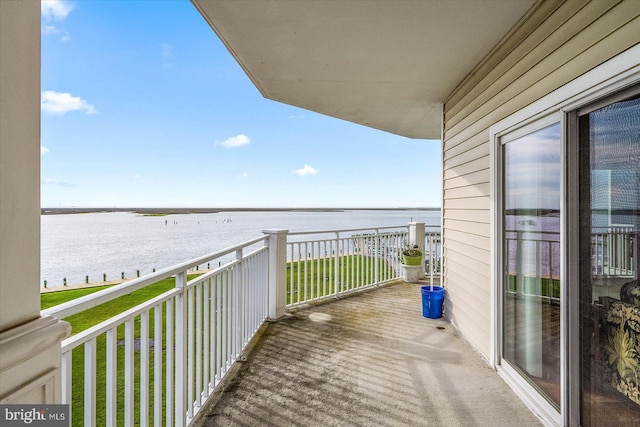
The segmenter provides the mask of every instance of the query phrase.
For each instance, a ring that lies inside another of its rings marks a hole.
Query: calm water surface
[[[440,211],[362,211],[354,210],[341,212],[226,212],[211,214],[194,214],[159,216],[144,216],[131,213],[107,213],[47,215],[41,217],[41,287],[46,279],[48,286],[61,286],[65,277],[69,284],[83,283],[87,274],[90,281],[101,281],[104,273],[108,280],[118,279],[123,271],[126,277],[135,277],[137,269],[143,275],[184,261],[229,247],[261,236],[264,229],[286,229],[292,231],[359,228],[404,225],[411,221],[423,222],[428,226],[440,226]]]

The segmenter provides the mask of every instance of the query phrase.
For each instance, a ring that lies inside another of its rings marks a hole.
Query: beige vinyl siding
[[[447,291],[446,309],[448,316],[464,336],[488,359],[490,354],[490,213],[490,184],[489,127],[618,54],[640,42],[640,0],[590,0],[554,1],[538,2],[521,21],[454,91],[444,103],[443,178],[443,263],[444,281]]]

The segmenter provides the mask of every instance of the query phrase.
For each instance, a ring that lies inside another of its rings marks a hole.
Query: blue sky
[[[41,154],[42,182],[41,203],[43,207],[409,207],[440,206],[440,141],[408,139],[264,99],[189,1],[42,1],[42,111]]]

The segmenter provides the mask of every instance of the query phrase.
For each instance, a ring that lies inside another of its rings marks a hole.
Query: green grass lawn
[[[72,334],[77,334],[141,303],[159,295],[175,287],[175,279],[169,278],[79,313],[65,318],[72,326]],[[84,346],[79,346],[72,351],[72,415],[73,425],[83,426],[84,394]],[[96,339],[96,389],[97,425],[104,425],[106,421],[104,417],[105,409],[104,405],[106,394],[106,338],[104,334]],[[103,287],[87,288],[41,294],[41,308],[45,309],[107,288]],[[123,407],[124,395],[124,345],[118,345],[117,357],[118,397],[118,425],[122,425],[124,421]],[[135,350],[134,355],[135,372],[134,402],[136,406],[136,414],[138,414],[139,396],[140,392],[139,385],[140,372],[139,367],[140,352]],[[149,384],[153,384],[153,352],[150,350]],[[153,340],[153,327],[154,315],[152,311],[149,315],[149,339]],[[136,317],[134,324],[134,334],[136,338],[140,338],[140,318]],[[125,340],[124,325],[117,327],[117,340]],[[153,387],[149,387],[149,399],[153,403]],[[166,310],[163,306],[163,322]],[[140,419],[136,416],[136,423]],[[164,349],[164,336],[162,346]],[[189,279],[197,276],[193,275]]]
[[[340,292],[373,283],[376,272],[376,258],[359,255],[350,255],[348,256],[338,256],[336,269],[336,257],[329,257],[291,263],[287,263],[287,304],[295,303],[314,298],[319,298],[336,293],[336,286]],[[394,276],[392,270],[387,261],[382,259],[377,260],[378,276],[381,282]]]

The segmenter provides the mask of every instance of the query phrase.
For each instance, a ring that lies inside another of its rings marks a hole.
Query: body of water
[[[440,227],[440,210],[349,210],[324,212],[316,211],[307,212],[295,211],[261,212],[225,212],[206,214],[182,214],[162,216],[146,216],[124,212],[54,215],[41,216],[41,287],[47,280],[47,286],[62,286],[65,277],[68,284],[83,283],[87,275],[92,282],[103,280],[103,274],[107,274],[107,280],[119,279],[123,271],[127,278],[135,277],[138,269],[141,275],[151,273],[154,269],[160,269],[235,245],[261,236],[264,229],[286,229],[292,232],[406,225],[411,221],[424,222],[427,226]]]

